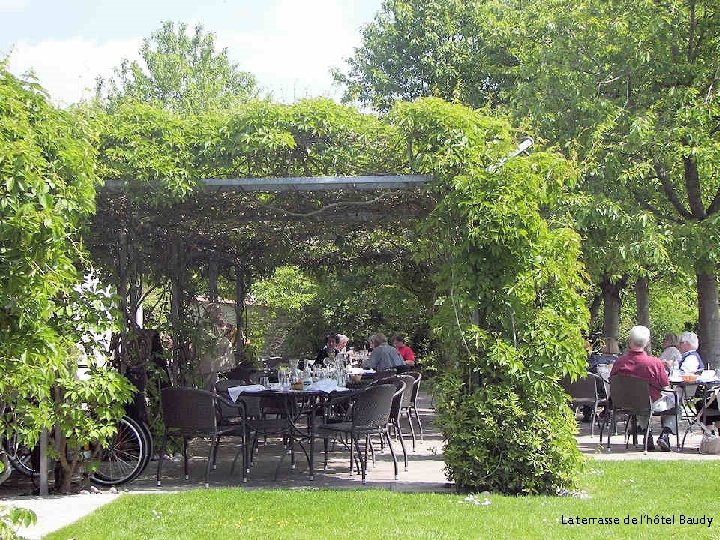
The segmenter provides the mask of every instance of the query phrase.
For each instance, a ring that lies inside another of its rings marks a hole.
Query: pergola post
[[[238,261],[235,265],[235,271],[236,293],[235,297],[236,329],[235,360],[237,366],[244,360],[244,337],[245,307],[246,286],[245,279],[245,267]]]
[[[213,303],[217,302],[219,297],[218,292],[218,261],[212,258],[208,262],[208,300]]]
[[[173,345],[172,352],[173,362],[175,366],[182,366],[182,357],[181,353],[183,344],[182,327],[183,296],[182,281],[182,274],[183,270],[182,265],[179,242],[174,239],[170,244],[170,261],[171,269],[170,276],[171,284],[170,307],[170,320],[172,331]]]
[[[128,307],[128,229],[122,228],[119,233],[118,240],[118,258],[117,265],[118,275],[117,292],[119,299],[119,307],[122,314],[120,335],[117,352],[119,356],[119,363],[120,371],[124,374],[127,363],[127,357],[128,323],[127,319]]]

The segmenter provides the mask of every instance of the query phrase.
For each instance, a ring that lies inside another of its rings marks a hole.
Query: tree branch
[[[702,201],[699,174],[696,160],[690,156],[683,157],[684,169],[684,177],[688,199],[693,216],[699,220],[704,219],[706,215],[705,209]]]
[[[672,216],[646,201],[644,197],[639,193],[635,190],[631,190],[637,204],[642,208],[650,212],[660,220],[665,220],[670,221],[677,224],[684,224],[683,220]]]
[[[681,216],[687,219],[692,219],[693,215],[688,211],[678,197],[664,167],[660,163],[656,162],[653,165],[658,178],[661,182],[665,194],[673,206]]]
[[[329,204],[317,210],[307,213],[297,213],[275,207],[270,207],[270,210],[290,216],[299,217],[311,217],[322,213],[330,209],[345,206],[364,206],[373,204],[391,195],[396,194],[393,192],[387,192],[369,201],[341,201]]]

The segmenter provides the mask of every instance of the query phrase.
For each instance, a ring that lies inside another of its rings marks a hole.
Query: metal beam
[[[302,177],[254,178],[206,179],[198,181],[208,191],[247,192],[323,191],[346,190],[364,190],[418,188],[431,182],[432,177],[428,175],[389,175],[385,176],[336,176]],[[106,182],[104,188],[110,191],[119,191],[126,187],[129,182],[112,180]]]

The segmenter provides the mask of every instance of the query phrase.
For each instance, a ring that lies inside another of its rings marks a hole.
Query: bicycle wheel
[[[39,463],[40,459],[39,450],[39,445],[32,448],[20,443],[19,445],[16,434],[10,438],[4,441],[5,448],[10,461],[14,469],[26,476],[34,478],[39,475]]]
[[[94,483],[105,486],[118,485],[131,481],[139,475],[149,459],[149,449],[142,429],[138,423],[130,417],[124,416],[118,423],[117,432],[106,448],[102,450],[96,470],[90,475],[90,480]]]
[[[7,480],[12,472],[10,461],[8,456],[4,450],[0,450],[0,461],[2,464],[2,470],[0,473],[0,484]]]
[[[144,471],[151,459],[154,451],[154,443],[151,432],[149,427],[145,422],[137,422],[140,427],[145,440],[146,451],[145,454],[145,459],[138,474],[140,474]]]

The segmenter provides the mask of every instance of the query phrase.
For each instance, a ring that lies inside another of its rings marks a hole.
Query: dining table
[[[696,379],[686,378],[670,378],[670,384],[672,388],[676,390],[680,397],[683,419],[687,421],[687,426],[682,441],[681,447],[684,448],[686,437],[695,425],[699,426],[704,433],[709,433],[706,427],[707,417],[707,408],[720,398],[720,378],[700,377]]]
[[[323,379],[312,384],[308,387],[301,390],[282,386],[278,383],[272,383],[267,386],[259,385],[241,385],[227,388],[230,399],[235,402],[244,395],[270,399],[279,404],[282,411],[282,415],[288,422],[287,434],[289,438],[289,446],[291,457],[291,467],[294,468],[294,449],[296,445],[302,450],[308,463],[309,479],[314,481],[314,454],[316,423],[318,415],[324,416],[324,411],[332,404],[349,400],[356,393],[355,389],[336,385],[336,381],[332,379]],[[275,480],[287,453],[283,452],[275,474]]]

